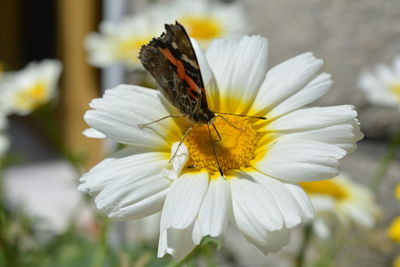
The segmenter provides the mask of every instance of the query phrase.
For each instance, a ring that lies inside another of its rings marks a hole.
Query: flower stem
[[[310,223],[306,225],[304,229],[304,234],[303,243],[298,254],[296,258],[296,267],[303,267],[305,262],[305,258],[308,246],[309,246],[312,235],[312,224]]]
[[[213,267],[217,266],[213,259],[215,249],[219,250],[222,246],[222,244],[220,240],[212,237],[207,236],[202,239],[201,243],[192,250],[184,259],[179,262],[174,262],[167,265],[167,267],[175,267],[186,266],[190,265],[191,260],[201,255],[205,257],[206,265],[206,266],[211,267]],[[196,266],[198,265],[193,265]]]
[[[370,182],[370,188],[375,191],[377,191],[380,185],[383,181],[394,158],[396,157],[397,151],[400,146],[400,129],[399,131],[395,136],[390,143],[385,155],[384,156],[379,164],[378,168]]]

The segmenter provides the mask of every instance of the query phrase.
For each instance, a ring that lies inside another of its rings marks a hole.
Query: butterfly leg
[[[224,175],[219,163],[216,153],[216,152],[214,144],[212,137],[211,132],[209,125],[210,124],[207,124],[210,140],[212,147],[215,159],[221,176],[224,177]]]
[[[171,162],[175,157],[177,153],[178,152],[180,147],[193,128],[193,126],[191,126],[186,132],[181,140],[178,145],[178,146],[173,155],[169,161],[170,164]]]
[[[222,140],[221,136],[216,127],[213,122],[212,125],[214,129],[218,136],[218,140],[212,140],[214,141],[218,141],[218,142]]]
[[[171,117],[172,118],[185,116],[182,114],[171,114],[167,116],[166,116],[154,121],[148,123],[142,124],[138,124],[136,125],[140,128],[143,128],[151,124],[159,122],[163,120]]]

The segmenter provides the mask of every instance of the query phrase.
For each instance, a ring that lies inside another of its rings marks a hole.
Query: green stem
[[[98,245],[93,256],[91,265],[92,267],[103,266],[105,265],[106,258],[109,251],[108,246],[108,239],[109,229],[110,223],[107,218],[102,218],[101,226],[100,231],[100,240],[98,241]]]
[[[4,158],[0,158],[0,250],[3,255],[6,265],[11,267],[18,266],[18,252],[19,254],[18,246],[14,245],[17,240],[11,240],[7,234],[9,229],[10,217],[9,213],[7,212],[3,194],[4,190],[3,185],[3,180]]]
[[[298,254],[296,258],[296,267],[303,267],[305,262],[305,258],[308,246],[309,246],[311,240],[312,234],[312,224],[310,223],[306,225],[304,229],[304,236],[303,243]]]
[[[320,257],[316,262],[311,265],[313,267],[326,267],[333,266],[333,260],[340,250],[343,244],[343,238],[340,236],[334,236],[329,242],[327,247],[325,247],[323,251],[320,253]]]
[[[396,157],[397,151],[400,146],[400,130],[395,136],[394,138],[390,143],[385,155],[384,156],[380,162],[378,168],[370,182],[370,188],[375,191],[377,191],[380,185],[383,181],[394,158]]]
[[[201,246],[198,246],[194,248],[185,258],[178,262],[172,262],[167,265],[167,267],[178,267],[182,266],[187,263],[193,258],[199,254],[201,250],[200,247]]]

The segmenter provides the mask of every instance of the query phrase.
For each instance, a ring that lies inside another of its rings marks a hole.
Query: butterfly
[[[177,108],[190,119],[194,122],[199,123],[208,123],[215,118],[215,114],[208,107],[203,81],[198,61],[189,37],[186,31],[182,25],[177,22],[175,25],[165,25],[166,32],[157,38],[153,38],[149,44],[143,46],[139,54],[139,58],[146,70],[148,70],[157,82],[161,93]]]
[[[154,38],[147,44],[142,46],[139,54],[139,58],[145,69],[151,74],[158,84],[159,89],[163,96],[185,116],[195,124],[207,124],[209,134],[214,154],[221,176],[224,176],[217,158],[210,128],[212,126],[221,140],[221,137],[213,123],[216,117],[222,115],[215,115],[216,113],[223,114],[229,113],[215,112],[210,110],[207,101],[206,93],[199,64],[192,44],[189,36],[184,27],[176,21],[175,24],[165,24],[165,31],[160,37]],[[171,159],[173,159],[180,146],[189,134],[193,127],[192,125],[186,132],[178,146],[175,153]],[[157,122],[170,117],[178,117],[182,114],[172,115],[172,114],[152,122],[139,125],[141,127]],[[236,116],[253,117],[244,115],[230,114]],[[257,118],[266,119],[263,117],[254,117]]]

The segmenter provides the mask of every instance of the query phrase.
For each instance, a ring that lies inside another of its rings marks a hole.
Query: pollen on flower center
[[[249,163],[255,156],[255,151],[259,138],[257,132],[248,119],[230,116],[226,116],[225,119],[217,117],[214,124],[221,138],[220,140],[216,131],[210,126],[213,141],[218,161],[224,173],[226,173],[231,170],[238,169],[242,167],[249,167]],[[190,168],[199,169],[205,169],[211,174],[218,172],[218,167],[212,147],[207,125],[202,124],[195,126],[186,139],[184,143],[188,148],[190,157],[187,164]]]

